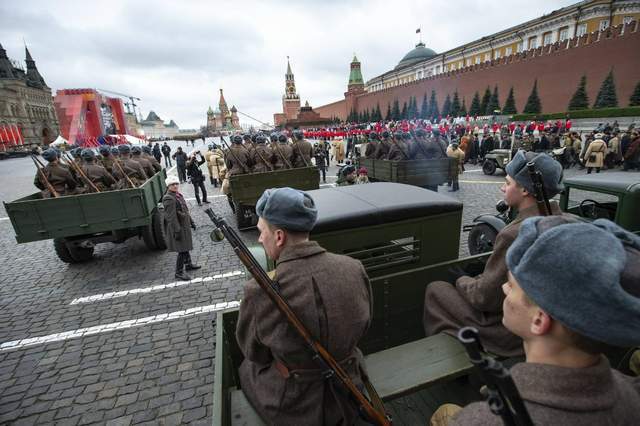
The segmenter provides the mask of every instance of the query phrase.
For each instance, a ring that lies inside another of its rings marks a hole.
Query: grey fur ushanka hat
[[[266,189],[256,204],[256,211],[257,215],[273,225],[284,228],[286,230],[297,232],[310,232],[313,228],[317,219],[317,210],[314,202],[310,195],[302,191],[287,187],[282,188]]]
[[[530,194],[534,193],[533,183],[531,180],[527,167],[527,163],[533,162],[535,169],[541,173],[544,187],[547,195],[550,198],[561,192],[563,188],[562,181],[563,172],[562,167],[559,163],[546,154],[542,153],[537,154],[532,152],[527,152],[520,150],[507,165],[505,168],[506,173],[514,179],[519,184],[527,190]]]

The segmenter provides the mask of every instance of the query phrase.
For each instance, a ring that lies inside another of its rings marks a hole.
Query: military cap
[[[238,144],[242,143],[242,139],[243,140],[241,135],[234,135],[232,139],[232,142],[236,144]]]
[[[131,147],[127,144],[122,144],[118,146],[118,149],[119,153],[123,154],[127,154],[131,152]]]
[[[310,195],[302,191],[288,187],[265,190],[256,205],[256,214],[272,225],[294,232],[310,232],[313,228],[317,219],[317,210],[314,201]]]
[[[520,150],[508,164],[505,168],[506,173],[531,194],[535,191],[527,167],[528,162],[533,162],[535,169],[541,173],[544,187],[548,197],[552,197],[561,192],[563,188],[562,181],[563,173],[562,166],[548,155],[544,153],[537,154],[532,152],[527,152]]]
[[[371,132],[369,135],[369,138],[373,140],[377,140],[379,139],[379,135],[375,132]]]
[[[115,155],[119,155],[119,149],[116,147],[112,147],[110,151],[111,151],[111,154]]]
[[[151,154],[152,150],[152,148],[147,145],[144,145],[142,148],[143,152],[150,154]]]
[[[106,145],[101,145],[98,149],[99,153],[103,155],[108,155],[110,152],[110,147]]]
[[[389,131],[385,131],[387,130],[383,131],[381,135],[383,139],[385,139],[389,138],[390,134]]]
[[[286,143],[287,141],[287,137],[284,133],[280,133],[278,137],[278,141],[282,143]]]
[[[84,159],[95,159],[96,156],[95,155],[94,151],[90,149],[83,149],[81,153],[81,157]]]
[[[256,143],[260,144],[264,144],[266,141],[266,137],[264,135],[260,134],[256,136]]]
[[[80,157],[82,150],[83,149],[79,147],[73,148],[75,149],[70,150],[70,154],[75,158],[76,158]]]
[[[134,146],[132,147],[131,148],[131,153],[135,155],[138,155],[142,153],[142,148],[141,150],[140,146]]]
[[[640,295],[637,288],[640,277],[637,266],[640,262],[640,238],[610,221],[602,219],[587,223],[565,216],[537,216],[522,221],[518,236],[507,252],[506,259],[508,268],[528,297],[553,318],[579,334],[597,341],[616,346],[627,347],[636,346],[640,340]],[[606,254],[606,261],[593,253]]]
[[[46,161],[50,162],[58,159],[58,154],[54,149],[50,148],[42,152],[42,156]]]

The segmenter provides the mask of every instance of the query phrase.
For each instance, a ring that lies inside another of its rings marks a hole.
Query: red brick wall
[[[534,79],[538,80],[538,92],[541,100],[543,113],[560,112],[565,111],[582,75],[586,73],[589,102],[592,106],[602,82],[612,67],[613,69],[619,106],[627,106],[629,98],[635,86],[640,80],[640,33],[637,29],[636,22],[631,22],[621,35],[621,25],[601,33],[586,34],[579,39],[574,39],[458,70],[372,93],[357,96],[354,103],[359,113],[367,109],[373,111],[379,102],[382,115],[386,113],[387,105],[397,99],[401,109],[404,102],[408,103],[411,96],[416,96],[419,108],[425,92],[429,97],[432,89],[436,91],[438,105],[441,110],[447,94],[452,95],[457,90],[461,100],[465,97],[467,109],[476,91],[482,96],[487,86],[498,86],[500,105],[503,106],[510,88],[513,87],[518,112],[522,112],[533,85]],[[343,119],[348,115],[347,101],[343,100],[314,109],[324,117],[338,116]]]

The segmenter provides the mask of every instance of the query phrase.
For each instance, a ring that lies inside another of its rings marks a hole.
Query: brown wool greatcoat
[[[600,139],[596,139],[590,143],[585,153],[584,162],[585,160],[585,167],[592,167],[599,168],[603,167],[604,163],[604,159],[607,151],[607,146],[605,142]],[[590,160],[591,154],[595,156],[593,161]]]
[[[602,357],[598,364],[585,368],[569,368],[545,364],[527,363],[516,364],[511,370],[512,377],[524,401],[534,425],[550,425],[573,426],[602,425],[630,426],[637,425],[640,418],[640,378],[631,378],[611,369],[606,357]],[[476,402],[465,407],[451,419],[450,426],[494,426],[503,425],[501,418],[491,413],[487,402]]]
[[[286,143],[282,143],[278,142],[274,147],[273,151],[275,156],[275,167],[277,170],[284,169],[288,169],[290,164],[293,168],[293,155],[294,155],[292,146]]]
[[[256,173],[261,173],[270,171],[275,170],[274,164],[275,160],[273,151],[270,147],[264,144],[257,144],[252,152],[251,162],[254,164],[253,171]]]
[[[164,208],[164,229],[167,246],[167,250],[174,252],[187,252],[193,249],[191,226],[192,220],[183,197],[179,197],[171,191],[167,191],[162,200]]]
[[[254,280],[245,284],[236,331],[237,342],[245,358],[239,370],[241,386],[248,400],[267,424],[282,425],[338,425],[343,416],[347,419],[344,424],[351,425],[356,414],[354,405],[336,381],[325,381],[321,377],[316,363],[312,361],[305,344]],[[282,295],[305,326],[347,371],[357,386],[362,384],[359,367],[363,361],[357,345],[369,327],[372,314],[372,298],[369,280],[361,263],[348,257],[327,252],[313,240],[284,248],[277,262],[276,277]]]
[[[504,298],[502,286],[507,280],[506,252],[517,236],[521,223],[524,219],[538,215],[537,205],[521,211],[515,219],[498,233],[494,245],[494,249],[487,262],[483,273],[477,277],[463,276],[456,281],[455,286],[443,281],[437,281],[429,284],[426,289],[423,323],[427,335],[433,335],[442,332],[455,336],[462,326],[473,326],[479,330],[481,340],[486,349],[495,354],[509,357],[523,355],[522,340],[510,332],[502,324],[502,305]],[[558,204],[551,202],[553,214],[560,214]]]
[[[116,180],[114,178],[111,174],[107,172],[106,168],[101,165],[91,162],[93,163],[86,163],[81,166],[81,168],[89,180],[101,191],[110,190],[112,186],[116,184]]]
[[[251,172],[249,165],[248,151],[239,144],[234,144],[225,152],[225,158],[228,174],[228,176],[242,174]]]
[[[311,159],[313,152],[313,147],[308,141],[304,140],[295,141],[292,145],[294,161],[293,166],[297,168],[312,166]]]
[[[59,195],[72,195],[78,184],[72,175],[69,169],[56,162],[56,163],[47,163],[42,170],[48,181],[53,187]],[[42,194],[43,198],[48,198],[52,196],[45,182],[38,171],[34,178],[34,184],[38,189],[42,190]]]

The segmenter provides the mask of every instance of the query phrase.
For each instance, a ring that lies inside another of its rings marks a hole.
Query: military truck
[[[318,189],[320,176],[316,167],[304,167],[279,170],[260,173],[240,174],[231,176],[229,182],[235,210],[235,214],[238,228],[242,230],[252,228],[257,224],[257,217],[255,213],[255,206],[258,199],[266,189],[287,186],[302,190],[309,190]]]
[[[358,167],[363,167],[367,168],[369,180],[373,182],[391,182],[400,183],[424,187],[436,187],[450,181],[455,173],[457,173],[456,164],[455,160],[450,158],[425,160],[411,160],[395,161],[360,158],[357,161]]]
[[[482,167],[483,173],[486,175],[492,175],[499,169],[504,170],[506,166],[511,160],[511,149],[494,149],[485,155]]]
[[[17,243],[25,243],[42,240],[52,239],[55,252],[62,261],[68,263],[76,263],[91,260],[96,244],[107,242],[121,243],[132,237],[141,237],[149,250],[166,250],[162,213],[157,206],[166,190],[165,180],[166,172],[164,168],[139,187],[135,188],[50,198],[45,198],[38,192],[4,205],[16,234]]]
[[[559,197],[559,204],[562,211],[573,214],[586,220],[594,220],[600,218],[608,219],[628,230],[635,233],[640,233],[640,178],[637,174],[625,172],[609,172],[607,173],[583,175],[567,178],[563,180],[565,188]],[[516,216],[516,212],[508,208],[504,202],[499,202],[496,207],[499,213],[494,215],[488,214],[477,216],[470,225],[465,225],[464,230],[469,231],[468,238],[468,246],[471,254],[475,254],[492,251],[498,232]]]

